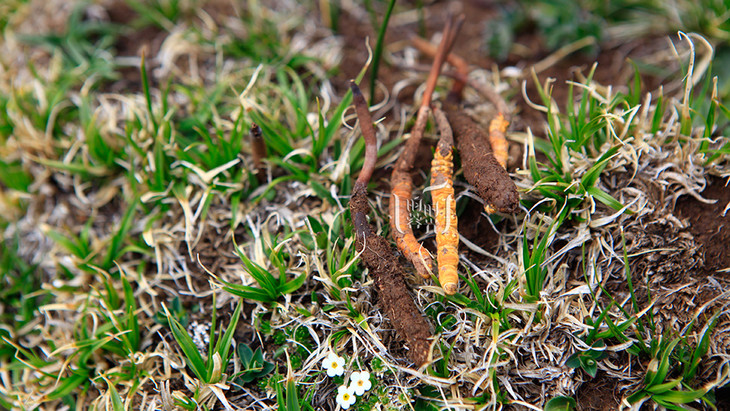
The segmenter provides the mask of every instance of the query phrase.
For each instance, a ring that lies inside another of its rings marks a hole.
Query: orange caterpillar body
[[[457,269],[459,260],[458,251],[458,244],[459,240],[457,226],[456,205],[453,186],[453,154],[451,146],[440,142],[433,159],[431,173],[432,198],[435,214],[435,224],[436,240],[438,249],[437,254],[439,281],[446,294],[452,295],[458,290],[458,274]]]
[[[425,279],[430,278],[433,261],[429,251],[418,242],[413,233],[410,223],[410,216],[409,203],[412,197],[412,183],[409,173],[394,172],[391,182],[392,183],[391,196],[389,204],[391,235],[395,241],[397,247],[403,254],[414,266],[419,275]]]
[[[505,135],[509,123],[505,118],[501,111],[495,118],[491,120],[489,127],[489,142],[493,152],[493,155],[499,164],[506,169],[509,156],[508,150],[509,150],[508,144]]]

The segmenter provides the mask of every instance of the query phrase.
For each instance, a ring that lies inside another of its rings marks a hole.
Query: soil
[[[730,411],[730,385],[717,389],[715,393],[717,402],[716,405],[718,411]]]
[[[676,208],[680,216],[689,222],[689,231],[702,246],[702,251],[704,255],[702,270],[706,275],[718,275],[730,280],[730,272],[721,270],[730,267],[730,214],[726,213],[723,217],[723,211],[730,201],[730,187],[726,186],[725,181],[717,177],[709,176],[707,188],[701,193],[704,198],[718,200],[713,204],[707,204],[689,196],[682,196],[677,203]]]
[[[591,411],[611,411],[619,409],[619,405],[621,400],[621,395],[617,392],[619,380],[606,376],[603,371],[599,371],[595,377],[582,384],[576,394],[578,405],[578,410]]]
[[[149,25],[138,29],[128,29],[122,32],[113,46],[118,57],[138,57],[144,54],[150,56],[156,56],[159,52],[161,46],[168,33],[155,26]],[[143,86],[141,73],[138,67],[120,67],[116,70],[120,73],[120,79],[110,84],[108,92],[140,92]],[[116,1],[111,3],[107,10],[110,22],[118,24],[122,27],[132,27],[134,22],[139,18],[138,13],[129,6],[127,2]],[[149,62],[146,69],[150,69]],[[154,75],[149,80],[153,81]]]

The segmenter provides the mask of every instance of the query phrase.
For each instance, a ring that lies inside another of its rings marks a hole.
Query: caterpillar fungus
[[[431,175],[431,193],[435,214],[435,228],[437,248],[437,257],[439,281],[445,293],[449,295],[454,295],[458,288],[458,264],[459,260],[458,249],[459,238],[457,225],[456,204],[454,197],[453,178],[453,135],[445,115],[440,109],[434,109],[434,117],[441,133],[441,137],[437,145],[432,162]]]
[[[425,279],[430,278],[433,261],[429,251],[418,242],[413,233],[410,223],[410,215],[409,204],[412,197],[412,180],[409,172],[402,172],[394,170],[391,179],[391,198],[389,204],[389,212],[391,216],[390,223],[392,236],[395,241],[397,247],[403,254],[414,266],[418,274]]]
[[[377,288],[380,303],[400,338],[406,341],[409,349],[409,357],[420,366],[428,361],[430,353],[430,327],[426,319],[421,313],[409,292],[402,266],[384,238],[376,234],[366,219],[370,209],[367,197],[367,185],[372,175],[377,159],[377,144],[371,117],[365,99],[353,80],[350,85],[361,131],[366,144],[365,161],[360,174],[354,184],[349,206],[356,233],[356,248],[364,265],[369,269]]]
[[[433,92],[444,61],[454,43],[455,38],[465,17],[460,15],[454,22],[449,18],[444,29],[442,39],[439,45],[426,83],[426,87],[411,136],[406,142],[405,147],[394,168],[391,178],[391,198],[389,206],[391,232],[396,244],[406,258],[410,260],[420,275],[427,280],[431,275],[431,269],[433,262],[431,255],[416,239],[410,226],[410,211],[408,207],[408,203],[412,197],[413,183],[410,173],[413,168],[418,148],[427,124]]]

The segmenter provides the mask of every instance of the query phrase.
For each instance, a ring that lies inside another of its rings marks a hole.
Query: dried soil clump
[[[487,206],[491,206],[498,211],[506,213],[515,213],[519,206],[519,195],[516,187],[508,173],[499,163],[494,156],[484,133],[469,116],[459,110],[455,104],[445,103],[444,109],[455,136],[456,144],[460,154],[465,177],[469,183],[475,187],[479,196],[485,201]]]

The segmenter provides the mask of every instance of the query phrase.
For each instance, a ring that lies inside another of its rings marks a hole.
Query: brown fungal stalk
[[[265,174],[265,169],[262,160],[267,156],[267,149],[265,141],[263,137],[261,128],[256,123],[252,123],[249,134],[253,161],[254,172],[259,182],[263,181]]]
[[[428,361],[431,335],[429,325],[415,304],[405,281],[405,277],[402,267],[387,241],[383,237],[376,235],[367,220],[370,209],[367,198],[367,185],[375,166],[377,155],[375,132],[370,114],[365,100],[356,84],[352,80],[350,84],[360,126],[366,145],[365,164],[354,185],[349,206],[356,232],[356,244],[363,263],[370,271],[377,289],[380,303],[400,338],[406,341],[409,351],[409,358],[420,366]]]
[[[413,168],[417,151],[424,132],[430,110],[432,95],[443,64],[452,46],[457,33],[464,20],[462,15],[454,22],[447,20],[442,40],[438,47],[429,76],[427,80],[423,100],[419,109],[414,127],[401,155],[396,163],[391,176],[391,195],[389,207],[391,234],[398,248],[403,254],[414,266],[417,272],[424,278],[429,278],[432,272],[433,260],[428,250],[423,247],[416,239],[410,225],[410,215],[409,204],[412,198],[413,184],[411,173]]]

